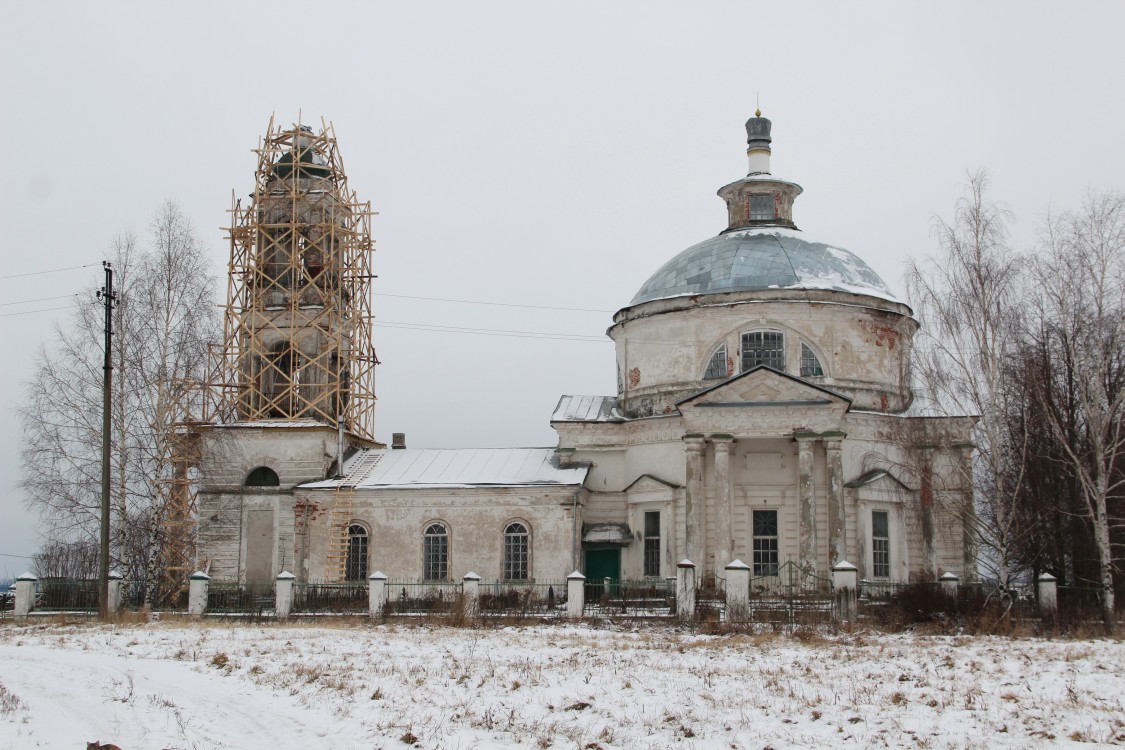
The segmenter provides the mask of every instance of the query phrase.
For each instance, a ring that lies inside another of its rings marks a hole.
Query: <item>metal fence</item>
[[[264,613],[273,611],[275,606],[275,593],[273,585],[268,583],[254,584],[241,584],[233,582],[211,581],[208,587],[207,606],[207,613],[261,616]]]
[[[69,611],[98,612],[99,581],[95,580],[86,580],[51,578],[41,578],[38,582],[34,608],[40,611]]]
[[[322,614],[366,613],[369,608],[369,586],[365,583],[311,583],[294,587],[292,611],[309,614]]]
[[[814,575],[791,561],[787,561],[765,575],[750,577],[746,616],[748,622],[768,625],[772,627],[783,626],[789,627],[826,624],[833,621],[835,601],[831,579]]]
[[[565,617],[567,612],[567,581],[539,582],[499,582],[481,583],[478,590],[478,614],[482,616],[527,617]]]
[[[449,614],[462,600],[462,583],[423,581],[387,581],[385,585],[386,601],[384,608],[384,614]]]
[[[636,580],[605,579],[601,584],[587,582],[585,589],[584,613],[588,616],[613,617],[667,617],[676,615],[676,579],[653,578]]]

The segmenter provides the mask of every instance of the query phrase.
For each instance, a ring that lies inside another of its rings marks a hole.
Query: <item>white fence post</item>
[[[696,565],[686,558],[677,564],[677,584],[676,588],[677,614],[681,619],[694,619],[696,604]]]
[[[567,576],[567,614],[569,618],[576,619],[583,617],[584,607],[584,597],[586,577],[577,570]]]
[[[1045,572],[1038,577],[1037,582],[1040,615],[1043,620],[1053,624],[1057,619],[1058,611],[1057,588],[1057,578],[1049,573]]]
[[[464,602],[464,611],[465,617],[470,619],[476,617],[478,613],[481,577],[474,572],[469,572],[463,577],[462,590]]]
[[[34,607],[35,593],[36,584],[38,580],[36,576],[29,572],[25,572],[16,579],[16,589],[14,607],[14,614],[16,618],[22,619],[27,617]]]
[[[108,590],[108,611],[111,615],[119,613],[122,608],[122,594],[123,576],[119,571],[114,571],[109,573]]]
[[[296,576],[288,571],[282,571],[277,577],[275,584],[275,615],[280,620],[288,619],[292,609],[294,584]]]
[[[745,621],[748,615],[750,567],[740,560],[736,559],[725,567],[726,575],[726,619],[728,623]]]
[[[858,568],[844,559],[831,568],[833,585],[836,596],[836,616],[839,622],[854,624],[857,619]]]
[[[955,603],[958,597],[959,581],[959,577],[950,571],[948,571],[939,578],[943,594]]]
[[[210,577],[201,571],[195,571],[189,578],[188,614],[195,616],[201,616],[207,611],[208,592]]]
[[[381,616],[383,612],[387,600],[386,589],[387,576],[380,571],[376,571],[370,575],[368,580],[369,586],[369,616],[373,618]]]

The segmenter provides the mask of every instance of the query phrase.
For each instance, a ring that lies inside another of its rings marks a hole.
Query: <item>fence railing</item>
[[[349,582],[345,583],[309,583],[295,587],[291,611],[309,614],[343,614],[367,612],[369,607],[369,588],[366,582]]]
[[[275,605],[275,588],[268,584],[243,584],[217,581],[210,584],[207,594],[207,612],[221,614],[261,615],[274,609]]]
[[[62,579],[45,578],[40,580],[35,602],[36,609],[43,611],[73,611],[94,612],[98,611],[98,596],[99,584],[98,580]]]
[[[480,616],[498,616],[522,618],[533,617],[564,617],[567,612],[567,581],[535,582],[498,581],[490,583],[480,583],[478,591],[477,611]]]
[[[450,613],[462,595],[462,584],[444,581],[439,582],[427,581],[386,581],[386,602],[384,606],[384,614],[437,614]]]
[[[633,580],[610,579],[608,585],[604,580],[600,583],[587,581],[585,589],[584,613],[589,616],[614,617],[668,617],[676,614],[676,579],[653,578]]]

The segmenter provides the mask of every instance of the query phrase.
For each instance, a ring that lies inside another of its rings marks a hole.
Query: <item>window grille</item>
[[[503,576],[505,580],[525,580],[529,578],[529,534],[527,529],[523,524],[514,522],[507,526],[504,533],[504,565]]]
[[[348,543],[345,570],[345,579],[351,581],[366,579],[368,567],[368,545],[369,539],[367,530],[362,525],[354,524],[348,527]]]
[[[719,379],[727,377],[728,373],[726,348],[724,343],[716,349],[710,358],[704,375],[704,379]]]
[[[749,212],[749,220],[769,220],[775,218],[775,209],[774,198],[772,194],[758,195],[749,196],[750,201]]]
[[[802,342],[801,347],[800,377],[820,377],[824,374],[819,360],[816,355],[808,345]]]
[[[742,351],[742,371],[744,372],[760,365],[764,365],[779,371],[785,372],[784,336],[781,332],[771,331],[756,331],[758,332],[743,333],[741,337]]]
[[[436,523],[430,525],[425,531],[424,537],[423,562],[423,579],[428,580],[446,580],[448,576],[449,541],[447,528],[443,524]]]
[[[661,550],[660,537],[660,511],[646,511],[644,515],[644,549],[643,574],[647,577],[660,575],[660,554]]]
[[[779,566],[778,526],[777,510],[755,510],[752,515],[753,535],[753,575],[758,576],[778,576]]]
[[[890,576],[890,560],[889,515],[887,511],[872,511],[872,573],[875,578],[886,578]]]

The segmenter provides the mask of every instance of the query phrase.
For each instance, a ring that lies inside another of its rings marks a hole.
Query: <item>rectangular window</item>
[[[756,331],[758,332],[743,333],[741,337],[742,353],[742,371],[745,372],[760,365],[764,365],[784,373],[785,369],[784,336],[781,332],[771,331]]]
[[[765,195],[750,195],[749,220],[770,220],[775,218],[775,209],[774,200],[772,195],[767,194]]]
[[[660,576],[660,511],[655,511],[644,512],[644,577]]]
[[[885,511],[872,511],[872,573],[875,578],[890,578],[890,550],[889,527],[889,514]]]
[[[752,514],[753,538],[753,576],[778,576],[779,562],[778,525],[777,511],[771,510],[755,510]]]

